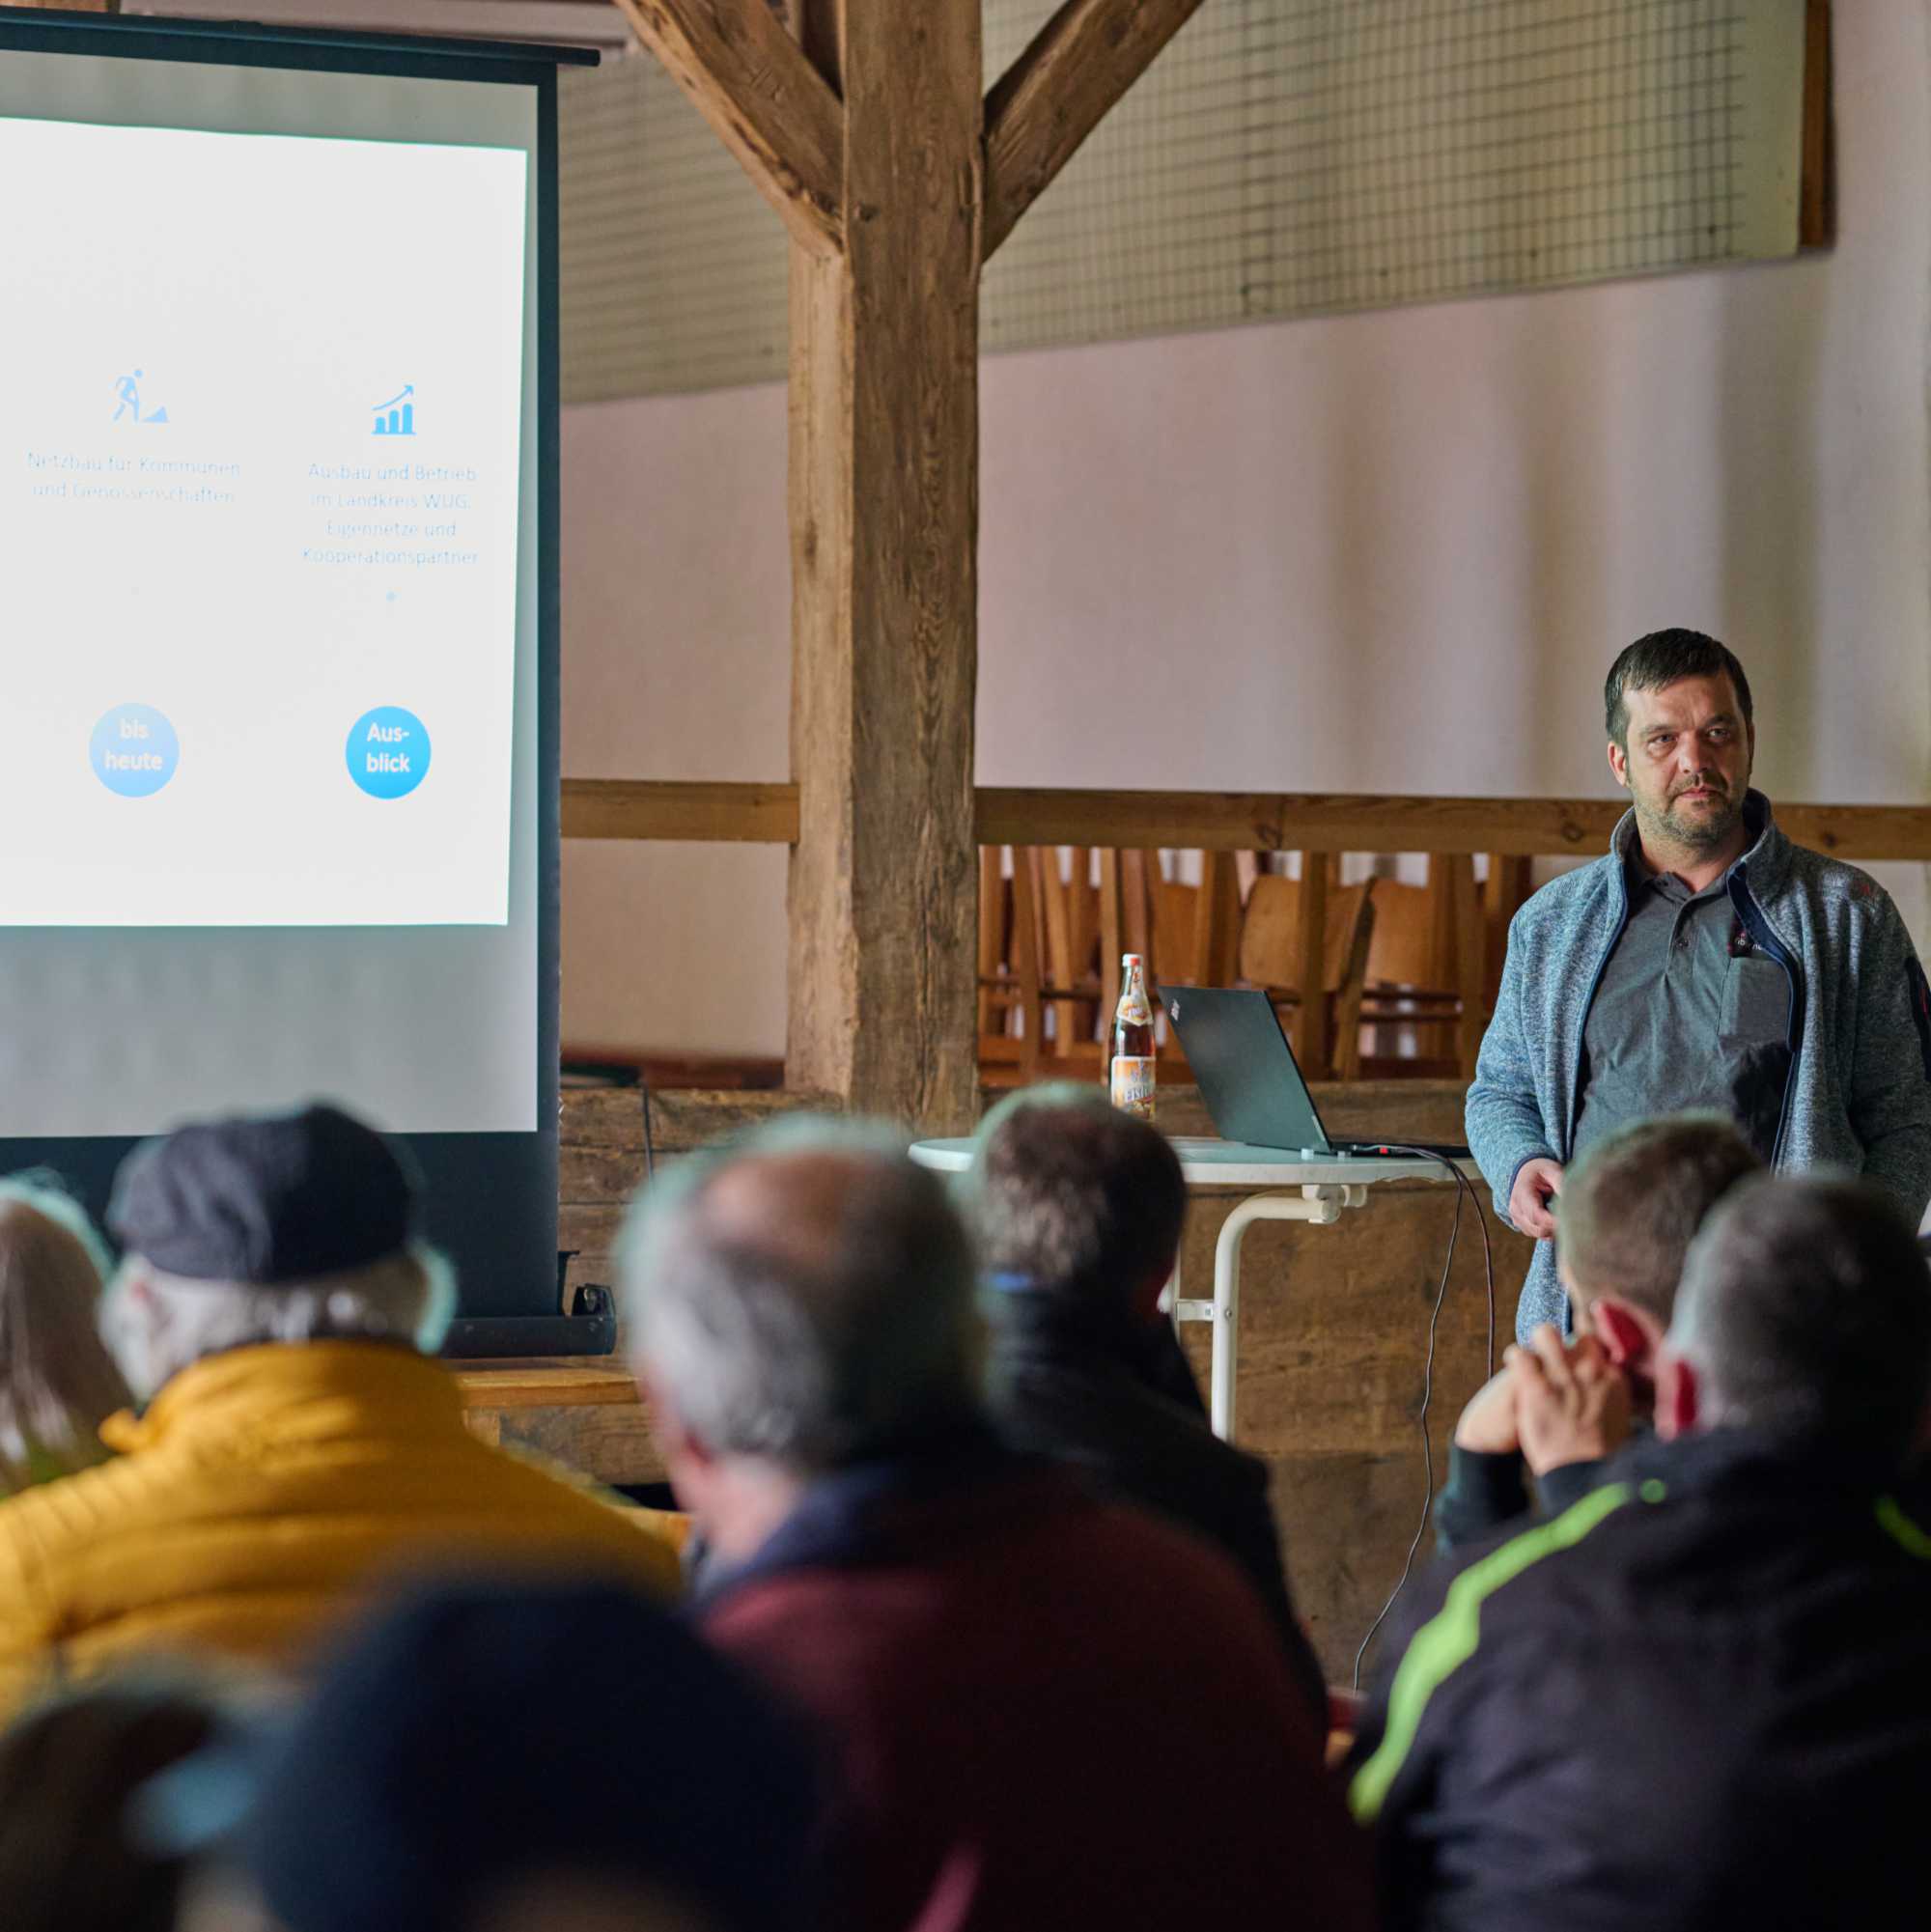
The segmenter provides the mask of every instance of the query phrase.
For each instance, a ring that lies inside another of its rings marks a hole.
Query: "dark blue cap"
[[[268,1753],[235,1851],[288,1932],[457,1932],[496,1887],[529,1875],[566,1875],[633,1883],[688,1902],[724,1932],[777,1932],[806,1923],[807,1864],[819,1800],[812,1750],[791,1718],[667,1611],[615,1583],[518,1579],[443,1585],[408,1599],[354,1638],[324,1673],[315,1699]]]
[[[378,1132],[338,1108],[322,1103],[294,1113],[236,1117],[188,1125],[138,1148],[121,1164],[105,1218],[114,1240],[168,1274],[193,1279],[271,1286],[312,1279],[369,1265],[401,1250],[412,1234],[417,1188],[398,1153]]]

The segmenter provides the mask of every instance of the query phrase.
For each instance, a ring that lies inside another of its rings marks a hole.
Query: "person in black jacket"
[[[1386,1925],[1450,1932],[1709,1932],[1733,1926],[1767,1932],[1918,1923],[1922,1916],[1920,1832],[1931,1774],[1931,1534],[1896,1499],[1898,1473],[1923,1443],[1931,1379],[1931,1282],[1912,1230],[1887,1198],[1860,1182],[1756,1177],[1735,1188],[1693,1245],[1657,1368],[1656,1435],[1634,1442],[1598,1488],[1553,1521],[1461,1555],[1431,1578],[1417,1631],[1379,1686],[1355,1744],[1349,1795],[1357,1819],[1374,1828]]]
[[[1322,1670],[1294,1610],[1269,1498],[1266,1465],[1213,1436],[1190,1367],[1158,1302],[1177,1256],[1187,1198],[1178,1160],[1157,1130],[1113,1108],[1095,1091],[1061,1083],[1014,1094],[989,1116],[980,1133],[967,1192],[986,1271],[990,1405],[995,1427],[1010,1447],[1074,1464],[1105,1495],[1165,1516],[1224,1552],[1252,1582],[1278,1631],[1293,1673],[1325,1730],[1328,1701]]]
[[[1503,1367],[1470,1399],[1458,1421],[1450,1448],[1448,1476],[1434,1509],[1439,1547],[1445,1553],[1493,1533],[1529,1510],[1528,1472],[1544,1515],[1553,1515],[1597,1485],[1607,1454],[1621,1445],[1632,1418],[1645,1427],[1652,1411],[1655,1354],[1670,1322],[1685,1256],[1702,1222],[1726,1190],[1763,1164],[1728,1117],[1713,1112],[1693,1112],[1627,1125],[1597,1143],[1568,1173],[1556,1202],[1558,1276],[1569,1298],[1577,1339],[1568,1343],[1552,1324],[1539,1327],[1528,1349],[1510,1347]],[[1602,1402],[1591,1429],[1571,1428],[1551,1378],[1590,1378]],[[1563,1427],[1549,1429],[1552,1412]]]

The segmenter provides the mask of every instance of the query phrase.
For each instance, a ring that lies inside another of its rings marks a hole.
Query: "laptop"
[[[1400,1136],[1387,1152],[1376,1141],[1334,1141],[1328,1134],[1271,999],[1263,990],[1166,986],[1161,987],[1161,998],[1182,1045],[1217,1133],[1225,1140],[1300,1152],[1311,1159],[1369,1156],[1401,1159],[1406,1148],[1436,1159],[1468,1160],[1470,1151],[1463,1145],[1415,1141]]]

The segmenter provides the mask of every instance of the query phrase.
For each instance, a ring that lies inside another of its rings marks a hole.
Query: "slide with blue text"
[[[12,290],[0,339],[0,632],[8,718],[0,814],[15,832],[0,880],[0,927],[502,925],[509,918],[528,158],[522,149],[221,132],[0,118],[0,252]]]

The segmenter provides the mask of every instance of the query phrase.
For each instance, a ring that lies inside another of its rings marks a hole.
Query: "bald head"
[[[674,1400],[684,1424],[716,1454],[760,1457],[800,1472],[817,1472],[881,1454],[953,1426],[974,1408],[978,1342],[970,1246],[938,1177],[910,1163],[899,1143],[842,1123],[793,1120],[686,1163],[640,1196],[625,1234],[621,1256],[634,1349],[646,1374]]]

